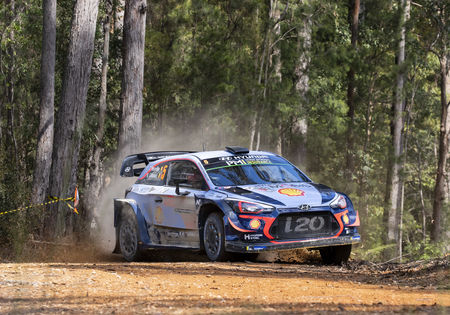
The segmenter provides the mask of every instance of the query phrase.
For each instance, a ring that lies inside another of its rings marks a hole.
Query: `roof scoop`
[[[247,148],[236,146],[227,146],[225,150],[233,154],[245,154],[249,153],[249,149]]]

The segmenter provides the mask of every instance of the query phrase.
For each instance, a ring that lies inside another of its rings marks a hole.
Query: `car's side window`
[[[178,182],[181,186],[186,187],[203,190],[207,190],[207,185],[200,171],[197,166],[193,163],[189,161],[173,161],[170,166],[168,184],[170,186],[176,186]]]
[[[137,182],[139,184],[144,184],[148,185],[161,186],[165,185],[168,172],[169,163],[162,163],[153,167],[148,173],[145,177]]]

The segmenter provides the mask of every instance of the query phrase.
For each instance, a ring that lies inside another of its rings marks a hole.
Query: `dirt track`
[[[379,266],[371,264],[354,262],[342,267],[323,266],[317,263],[259,263],[243,262],[211,263],[198,256],[191,259],[168,258],[171,262],[161,262],[166,259],[141,263],[126,263],[116,257],[88,263],[70,262],[24,263],[0,263],[0,313],[138,313],[246,313],[316,313],[329,314],[354,312],[385,313],[424,313],[447,314],[450,308],[449,259],[431,263],[419,263],[400,266],[387,265]],[[67,261],[77,261],[68,257]]]

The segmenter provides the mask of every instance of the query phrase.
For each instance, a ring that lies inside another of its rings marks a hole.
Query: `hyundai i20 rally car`
[[[127,177],[138,176],[137,181],[127,190],[123,199],[114,199],[114,225],[116,229],[116,253],[121,252],[127,261],[139,260],[144,250],[155,248],[179,248],[204,250],[211,261],[228,260],[233,253],[251,254],[266,251],[305,248],[319,249],[324,263],[341,263],[348,260],[352,244],[360,242],[358,212],[354,210],[351,200],[344,193],[338,193],[324,185],[314,183],[302,172],[284,158],[269,152],[253,151],[239,147],[227,147],[225,151],[184,152],[154,152],[131,155],[124,159],[120,174]]]

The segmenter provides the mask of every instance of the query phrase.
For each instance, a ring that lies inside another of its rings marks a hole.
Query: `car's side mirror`
[[[189,194],[191,192],[187,191],[180,191],[180,182],[178,181],[176,181],[176,186],[175,193],[178,195],[185,196]]]

